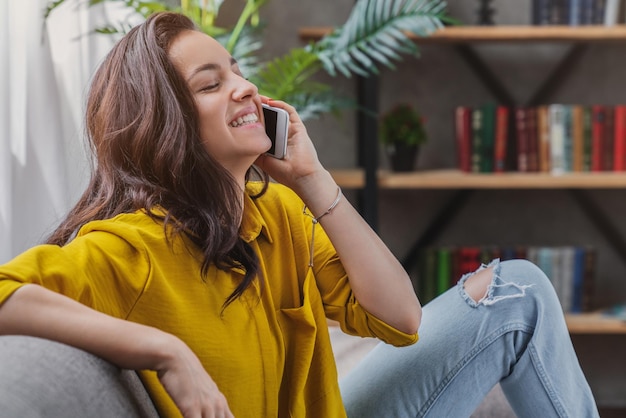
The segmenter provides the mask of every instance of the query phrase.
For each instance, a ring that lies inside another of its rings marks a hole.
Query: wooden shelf
[[[566,314],[566,321],[570,334],[626,334],[626,321],[615,318],[604,316],[600,313],[587,313],[583,314]]]
[[[558,176],[544,173],[523,173],[515,172],[495,174],[491,173],[478,174],[474,173],[465,173],[458,170],[448,170],[419,171],[404,173],[395,173],[387,171],[378,171],[378,186],[383,189],[603,189],[626,188],[626,173],[620,172],[568,173]],[[345,188],[354,189],[364,188],[365,183],[363,170],[358,169],[351,169],[347,170],[331,170],[332,175],[339,185]]]
[[[419,44],[448,44],[471,43],[518,42],[522,43],[537,42],[626,42],[626,25],[607,26],[594,25],[590,26],[453,26],[440,29],[428,36],[418,36],[410,33],[409,37]],[[332,27],[302,27],[299,31],[300,38],[304,40],[318,40],[332,31]]]

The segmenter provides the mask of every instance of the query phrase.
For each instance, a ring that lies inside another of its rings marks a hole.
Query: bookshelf
[[[609,172],[579,173],[572,172],[557,176],[544,173],[531,173],[511,172],[494,174],[490,173],[467,173],[454,169],[444,169],[440,170],[418,171],[403,173],[395,173],[383,170],[377,171],[377,187],[384,189],[616,189],[626,188],[626,173]],[[359,189],[365,187],[365,177],[363,169],[347,169],[345,170],[331,170],[331,174],[339,185],[345,188]]]
[[[626,335],[626,321],[614,318],[603,316],[601,313],[596,312],[592,313],[572,314],[565,314],[566,321],[570,334],[590,335],[589,334],[611,335],[615,334],[620,335]]]
[[[369,219],[368,207],[375,205],[380,189],[403,189],[408,191],[424,189],[455,190],[456,194],[431,222],[423,235],[418,238],[403,263],[407,268],[415,262],[417,249],[428,245],[458,211],[471,191],[490,189],[541,189],[568,190],[589,219],[604,235],[626,262],[626,240],[615,233],[617,229],[607,221],[600,207],[586,195],[585,191],[597,189],[626,189],[626,173],[608,172],[551,174],[510,172],[504,173],[466,173],[456,169],[448,169],[395,173],[379,169],[376,159],[369,159],[358,168],[331,171],[336,181],[344,188],[361,190],[366,220],[376,226],[376,219]],[[604,43],[626,43],[626,25],[606,26],[456,26],[443,28],[425,37],[409,35],[412,40],[420,45],[433,45],[455,49],[499,103],[510,106],[517,105],[512,96],[499,81],[497,76],[472,48],[475,44],[495,44],[562,43],[570,47],[559,63],[524,105],[530,106],[545,102],[580,60],[585,50],[595,44]],[[626,335],[626,322],[606,317],[598,313],[568,314],[566,320],[571,334]],[[317,40],[332,31],[331,27],[304,27],[299,30],[300,39],[308,41]],[[357,135],[360,149],[370,153],[376,153],[378,144],[375,132]],[[362,83],[358,85],[359,96],[374,97],[369,103],[360,103],[377,109],[376,82],[369,85]]]
[[[536,42],[603,42],[626,42],[626,25],[617,25],[612,27],[600,26],[492,26],[487,27],[469,26],[452,26],[437,31],[426,37],[420,37],[410,34],[410,38],[419,44],[438,44],[487,43]],[[299,31],[300,38],[304,40],[317,40],[331,32],[332,28],[328,27],[302,27]]]

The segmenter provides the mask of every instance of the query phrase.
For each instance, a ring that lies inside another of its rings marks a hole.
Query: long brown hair
[[[119,214],[145,209],[149,215],[164,222],[166,233],[185,233],[204,253],[201,270],[204,277],[212,263],[223,270],[241,266],[246,272],[244,279],[225,302],[225,306],[243,293],[257,275],[259,262],[252,248],[239,237],[239,225],[242,212],[240,188],[230,174],[207,153],[201,142],[199,130],[199,120],[193,97],[186,83],[169,59],[168,50],[174,39],[182,32],[197,29],[190,19],[181,14],[165,12],[152,15],[142,24],[135,27],[114,46],[94,76],[88,98],[86,114],[87,137],[94,157],[91,181],[76,205],[48,239],[47,243],[63,245],[70,241],[81,226],[92,220],[108,219]],[[160,207],[167,211],[165,216],[158,216],[153,210]]]

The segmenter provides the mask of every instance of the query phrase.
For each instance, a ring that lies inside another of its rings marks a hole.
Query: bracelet
[[[338,185],[337,190],[337,195],[335,199],[326,211],[317,217],[315,217],[307,212],[307,207],[308,206],[304,205],[303,210],[303,214],[311,218],[312,220],[312,231],[310,247],[310,254],[309,267],[313,267],[314,245],[315,227],[323,217],[331,213],[332,210],[337,206],[340,201],[343,194],[341,189]]]
[[[338,185],[337,190],[337,195],[335,199],[326,211],[317,217],[313,217],[312,215],[307,212],[307,207],[308,206],[304,205],[303,210],[303,214],[304,214],[312,218],[312,222],[315,224],[319,222],[323,217],[331,213],[331,212],[338,204],[341,199],[342,195],[342,191],[340,187]]]

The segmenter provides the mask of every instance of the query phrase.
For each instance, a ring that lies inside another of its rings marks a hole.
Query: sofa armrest
[[[67,345],[39,338],[22,336],[0,336],[0,409],[2,416],[29,418],[50,417],[78,417],[111,418],[128,417],[135,418],[152,418],[159,416],[137,374],[130,370],[122,370],[100,358],[83,351]]]

